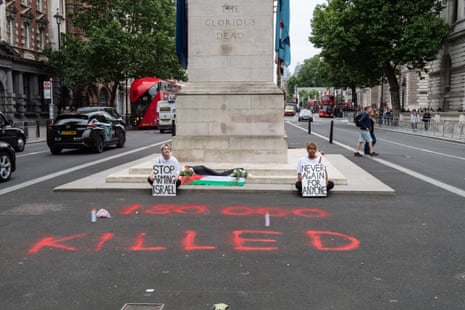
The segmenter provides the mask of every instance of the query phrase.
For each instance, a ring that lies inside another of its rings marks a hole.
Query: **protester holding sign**
[[[153,185],[155,178],[159,171],[161,175],[165,175],[168,173],[160,166],[166,166],[170,169],[174,171],[169,171],[173,176],[172,183],[175,183],[177,189],[181,185],[181,181],[179,177],[180,171],[180,165],[178,161],[171,153],[171,146],[168,144],[163,144],[160,149],[161,149],[161,155],[155,161],[153,165],[154,169],[148,177],[147,180],[150,185]]]
[[[301,158],[298,163],[297,168],[297,181],[295,185],[300,194],[304,196],[326,196],[329,191],[334,187],[334,183],[328,180],[328,175],[327,173],[324,159],[322,155],[318,150],[317,144],[313,142],[309,142],[306,144],[306,148],[308,155]],[[305,174],[309,174],[313,175],[317,178],[320,176],[324,177],[322,182],[327,186],[322,190],[316,190],[320,192],[316,195],[308,194],[302,190],[307,190],[307,187],[311,192],[310,188],[312,184],[303,184],[302,180],[303,181]]]

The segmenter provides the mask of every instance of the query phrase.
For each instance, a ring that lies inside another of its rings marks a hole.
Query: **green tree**
[[[288,89],[288,94],[294,94],[296,85],[299,87],[326,87],[330,85],[327,81],[325,72],[326,68],[322,62],[319,55],[316,55],[311,58],[304,60],[304,63],[296,75],[289,78],[287,83]]]
[[[186,80],[185,72],[178,63],[175,51],[175,4],[173,0],[79,0],[81,6],[77,6],[73,14],[69,16],[74,26],[81,30],[84,36],[67,35],[59,58],[52,53],[50,59],[52,68],[59,67],[54,61],[61,60],[66,86],[71,87],[83,88],[94,83],[102,83],[113,86],[110,101],[114,101],[120,81],[124,81],[128,77],[136,78],[144,76],[155,76],[167,79]]]
[[[384,76],[389,81],[393,111],[397,117],[400,111],[399,85],[397,75],[401,66],[406,66],[410,69],[425,70],[426,64],[435,59],[440,48],[450,33],[450,28],[439,15],[442,8],[440,0],[392,0],[388,1],[370,0],[330,0],[328,4],[318,5],[315,9],[312,21],[312,33],[309,39],[315,46],[322,49],[321,55],[333,70],[342,69],[355,75],[355,84],[363,81],[368,85],[374,80],[379,80]]]

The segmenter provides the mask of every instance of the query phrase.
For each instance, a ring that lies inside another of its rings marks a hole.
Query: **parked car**
[[[295,116],[296,112],[296,108],[292,105],[286,105],[285,108],[284,112],[284,116]]]
[[[16,157],[14,148],[10,144],[0,141],[0,182],[5,182],[9,180],[11,176],[11,175],[16,169]]]
[[[308,121],[313,122],[313,113],[308,109],[301,109],[300,113],[299,111],[298,121]]]
[[[12,126],[12,121],[8,120],[2,112],[0,112],[0,141],[3,141],[13,146],[16,152],[20,152],[24,151],[26,142],[26,137],[23,129]]]
[[[77,109],[77,112],[80,113],[84,113],[98,111],[104,111],[111,115],[114,118],[119,121],[124,125],[126,125],[124,120],[122,116],[119,114],[115,108],[104,106],[91,106],[87,107],[81,107]]]
[[[60,114],[47,128],[47,144],[53,154],[59,154],[64,148],[77,149],[89,149],[99,153],[103,151],[105,147],[113,145],[120,147],[124,146],[126,139],[126,133],[125,126],[105,111],[93,111],[95,112],[77,113],[72,112]]]

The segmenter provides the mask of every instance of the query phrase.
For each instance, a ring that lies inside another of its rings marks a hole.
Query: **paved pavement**
[[[78,191],[121,190],[137,190],[150,191],[150,186],[144,181],[155,155],[106,170],[95,174],[57,187],[55,191]],[[335,193],[360,193],[383,194],[395,194],[394,190],[340,154],[324,154],[328,164],[329,178],[335,180],[336,185],[333,191]],[[282,169],[287,170],[288,177],[279,182],[272,183],[266,182],[247,182],[245,186],[222,187],[210,186],[183,186],[183,190],[242,191],[294,191],[293,180],[288,179],[295,177],[295,164],[300,156],[305,154],[305,149],[288,149],[288,162],[281,165],[275,165],[273,169],[280,171],[274,175],[279,179]],[[433,133],[419,130],[415,132],[405,128],[383,126],[376,129],[383,130],[397,131],[415,135],[444,139],[452,141],[465,143],[465,141],[440,137],[436,137]],[[46,126],[40,126],[40,137],[29,137],[28,143],[45,141],[46,133]],[[130,170],[142,166],[147,173],[141,175],[131,176]],[[259,165],[247,164],[243,167],[249,170],[264,169],[269,165]],[[200,163],[214,169],[224,167],[215,167],[215,163]],[[223,169],[235,167],[226,165]],[[199,163],[189,163],[194,166]]]
[[[394,194],[394,190],[343,156],[338,154],[325,154],[325,159],[328,165],[328,174],[330,179],[336,179],[336,185],[332,191],[335,193],[349,193]],[[128,170],[135,167],[144,166],[149,167],[156,155],[154,155],[107,170],[92,175],[85,178],[56,187],[55,191],[72,191],[125,190],[141,190],[150,191],[150,187],[145,181],[147,174],[140,176],[138,180],[131,182],[107,182],[107,178],[116,176],[121,179],[129,177]],[[291,179],[287,178],[280,183],[258,183],[248,182],[243,186],[196,186],[188,185],[182,186],[182,190],[201,190],[224,191],[281,191],[285,192],[294,191],[295,171],[295,167],[299,157],[305,154],[305,149],[288,149],[288,164],[276,165],[273,167],[280,172],[274,174],[277,175],[284,169],[291,171],[292,175]],[[243,165],[248,170],[258,169],[267,165]],[[215,163],[202,163],[208,167],[215,167]]]

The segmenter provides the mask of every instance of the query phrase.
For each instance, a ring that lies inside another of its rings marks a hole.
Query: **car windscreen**
[[[89,119],[88,115],[83,115],[77,114],[75,115],[61,115],[56,118],[54,122],[54,125],[75,124],[78,125],[85,125],[87,124]]]
[[[0,114],[0,127],[6,126],[8,123],[7,119],[2,115],[4,114]]]

